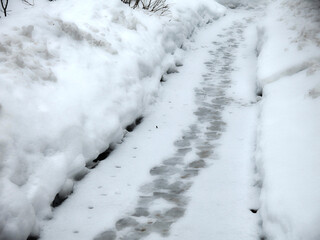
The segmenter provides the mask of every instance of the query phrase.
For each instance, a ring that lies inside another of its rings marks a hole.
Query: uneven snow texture
[[[20,2],[11,2],[9,17],[0,19],[0,194],[0,240],[22,240],[27,238],[29,234],[37,235],[39,231],[39,220],[51,217],[51,203],[58,192],[65,194],[72,191],[73,181],[86,171],[85,165],[94,159],[111,144],[120,140],[126,132],[125,128],[143,113],[145,108],[155,101],[159,87],[159,81],[163,73],[180,61],[179,57],[183,43],[193,32],[196,28],[224,14],[225,8],[213,1],[176,1],[171,3],[171,13],[167,16],[157,16],[138,9],[133,10],[119,0],[99,1],[72,0],[55,2],[35,1],[35,7],[22,7]]]
[[[319,46],[320,48],[320,16],[319,11],[320,3],[316,0],[272,0],[268,7],[265,19],[258,29],[258,32],[260,40],[257,49],[259,55],[258,64],[258,80],[261,86],[278,79],[283,76],[290,75],[305,69],[315,63],[320,61]]]
[[[261,195],[262,206],[260,212],[262,216],[264,230],[267,235],[268,239],[287,240],[315,240],[320,238],[320,231],[318,225],[320,218],[320,177],[319,173],[320,169],[319,161],[320,151],[320,92],[315,88],[320,82],[320,68],[311,74],[307,70],[293,76],[285,77],[278,81],[268,85],[264,89],[264,99],[262,103],[261,122],[260,130],[261,136],[259,146],[261,153],[259,160],[263,179]]]
[[[312,0],[307,1],[293,0],[272,1],[267,12],[265,23],[259,28],[260,40],[258,48],[258,79],[263,89],[263,95],[261,104],[260,123],[258,130],[257,163],[261,178],[261,207],[259,211],[261,215],[263,229],[268,240],[316,240],[320,239],[319,223],[320,219],[320,134],[320,15],[320,2]]]

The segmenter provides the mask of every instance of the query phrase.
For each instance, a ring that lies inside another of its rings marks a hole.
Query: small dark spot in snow
[[[121,166],[115,166],[115,168],[121,168]]]
[[[86,165],[86,167],[89,171],[89,169],[93,169],[98,165],[99,161],[93,162],[95,161],[90,161],[92,162],[88,162]],[[78,181],[82,180],[81,176],[81,177],[74,180]]]
[[[73,233],[78,234],[80,232],[76,230],[77,231],[73,231]]]
[[[126,129],[128,132],[132,132],[136,126],[135,123],[133,123],[129,125],[126,127]]]
[[[228,7],[231,9],[235,9],[239,6],[232,3],[231,3],[227,5],[229,6]]]
[[[141,125],[141,123],[143,119],[143,117],[141,116],[139,117],[132,123],[126,127],[126,129],[128,132],[132,132],[140,123]]]
[[[136,121],[136,125],[142,124],[140,123],[143,121],[143,117],[141,116],[137,118]]]
[[[175,67],[171,67],[167,70],[167,74],[179,73],[179,72]]]
[[[54,208],[60,206],[67,198],[67,196],[63,197],[58,194],[57,194],[54,199],[52,203],[51,204],[52,207]]]
[[[256,94],[258,95],[256,96],[262,97],[263,95],[263,90],[261,89],[259,89]]]
[[[250,209],[251,212],[255,214],[256,213],[258,212],[258,209]]]
[[[183,65],[183,63],[179,61],[178,61],[175,63],[176,67],[182,67]]]
[[[26,239],[29,240],[38,240],[39,238],[39,236],[30,236]]]
[[[156,126],[157,129],[160,127]]]
[[[98,162],[103,160],[107,158],[115,148],[115,146],[111,145],[105,150],[105,151],[98,155],[98,157],[94,160],[92,161],[94,162]]]
[[[92,206],[88,206],[88,209],[93,209],[95,207]]]

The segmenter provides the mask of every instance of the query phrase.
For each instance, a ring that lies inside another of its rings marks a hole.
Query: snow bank
[[[133,10],[119,0],[102,1],[73,0],[52,2],[36,1],[34,7],[26,6],[22,7],[20,2],[14,2],[9,6],[12,10],[9,17],[0,19],[0,160],[0,239],[26,239],[31,232],[34,236],[39,233],[39,220],[51,217],[51,203],[57,193],[66,194],[72,191],[73,181],[88,170],[84,167],[94,159],[112,143],[120,140],[126,132],[125,128],[137,118],[143,114],[146,107],[155,101],[160,84],[159,80],[164,73],[177,62],[184,42],[197,27],[221,16],[225,11],[222,6],[213,1],[177,1],[171,4],[171,14],[167,16],[157,16],[141,10]]]
[[[263,89],[263,96],[261,104],[260,124],[258,128],[258,144],[257,159],[262,181],[260,214],[262,219],[262,227],[268,240],[313,240],[320,239],[320,231],[318,226],[320,219],[320,134],[320,34],[320,24],[319,1],[280,0],[272,2],[267,11],[266,20],[259,30],[260,38],[258,49],[258,78],[260,85]]]
[[[301,0],[274,0],[269,6],[263,24],[261,24],[258,30],[260,40],[257,51],[259,55],[258,62],[258,79],[261,86],[276,80],[283,76],[294,74],[309,67],[314,63],[320,61],[319,46],[320,17],[319,12],[319,1],[315,0],[309,0],[305,1]]]
[[[278,81],[264,87],[264,99],[262,103],[261,122],[260,129],[261,133],[259,146],[262,152],[259,161],[262,168],[263,185],[261,195],[261,201],[262,205],[260,211],[263,222],[263,227],[268,239],[287,240],[315,240],[320,238],[320,231],[318,225],[320,218],[320,163],[320,107],[320,94],[319,90],[320,82],[320,66],[311,74],[307,69],[293,76],[285,77]]]

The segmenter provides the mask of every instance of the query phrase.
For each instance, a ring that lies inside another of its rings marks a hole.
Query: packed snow
[[[75,187],[74,193],[54,212],[53,219],[44,224],[41,239],[46,240],[63,239],[67,240],[104,239],[201,239],[232,239],[236,236],[247,239],[257,239],[260,233],[258,225],[259,217],[249,210],[258,208],[258,193],[253,177],[256,108],[255,83],[255,44],[257,40],[255,18],[258,13],[254,12],[249,16],[244,10],[228,12],[226,16],[201,29],[191,38],[184,56],[183,66],[178,68],[179,73],[168,75],[158,102],[133,133],[128,135],[123,143],[116,148],[109,157]],[[245,71],[246,67],[251,67],[252,71]]]
[[[241,239],[250,240],[260,239],[259,216],[251,211],[259,208],[259,190],[254,183],[254,153],[256,133],[257,109],[255,87],[256,72],[254,67],[256,63],[255,47],[257,39],[256,30],[256,23],[260,18],[260,10],[252,11],[249,15],[245,9],[239,9],[228,13],[226,17],[220,19],[209,29],[202,33],[201,44],[207,46],[214,53],[207,59],[212,61],[212,78],[217,85],[222,94],[214,94],[219,101],[223,95],[228,102],[222,112],[221,119],[225,124],[225,128],[219,140],[214,141],[211,149],[214,154],[210,156],[212,165],[201,173],[189,191],[190,203],[185,213],[185,217],[172,226],[170,240],[218,239],[229,240]],[[213,43],[204,39],[209,32],[211,36],[216,36]],[[226,81],[230,81],[225,90],[219,85],[219,81]],[[160,237],[155,234],[147,240],[164,240],[166,237]],[[220,67],[225,69],[229,64],[233,71],[219,71]],[[231,53],[230,60],[225,61],[227,54]],[[211,121],[216,120],[216,115]],[[218,58],[219,54],[224,57]]]
[[[320,4],[318,0],[270,0],[266,1],[232,0],[167,0],[170,10],[162,15],[137,8],[133,9],[119,0],[82,0],[56,1],[36,0],[32,2],[9,0],[8,16],[0,19],[0,240],[25,240],[31,235],[45,240],[62,239],[151,239],[222,239],[319,240],[320,203]],[[106,160],[96,166],[95,160],[103,151],[117,147]],[[57,194],[62,199],[69,197],[60,207],[53,208]],[[143,118],[143,122],[132,132],[128,132]]]

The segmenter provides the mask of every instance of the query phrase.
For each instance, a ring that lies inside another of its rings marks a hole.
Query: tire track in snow
[[[222,114],[226,106],[231,103],[232,99],[226,96],[226,91],[232,84],[230,74],[233,70],[232,65],[235,59],[235,55],[233,54],[238,47],[240,42],[244,40],[243,33],[245,26],[245,22],[233,22],[230,28],[223,29],[222,34],[218,35],[210,48],[209,52],[211,56],[211,60],[204,63],[209,71],[203,77],[201,84],[201,88],[195,89],[196,99],[198,108],[194,114],[198,117],[198,122],[190,126],[184,131],[183,136],[175,141],[176,153],[172,156],[164,160],[161,164],[150,169],[153,180],[142,186],[140,190],[140,196],[134,209],[126,215],[116,221],[113,229],[109,229],[95,237],[95,240],[113,240],[117,239],[126,240],[136,240],[141,239],[153,233],[158,233],[163,236],[169,236],[171,225],[180,219],[184,214],[188,206],[188,198],[185,193],[192,186],[193,180],[203,168],[210,166],[212,161],[216,158],[215,149],[218,145],[218,140],[225,130],[226,124],[223,120]],[[190,161],[189,152],[196,151],[196,158]]]

